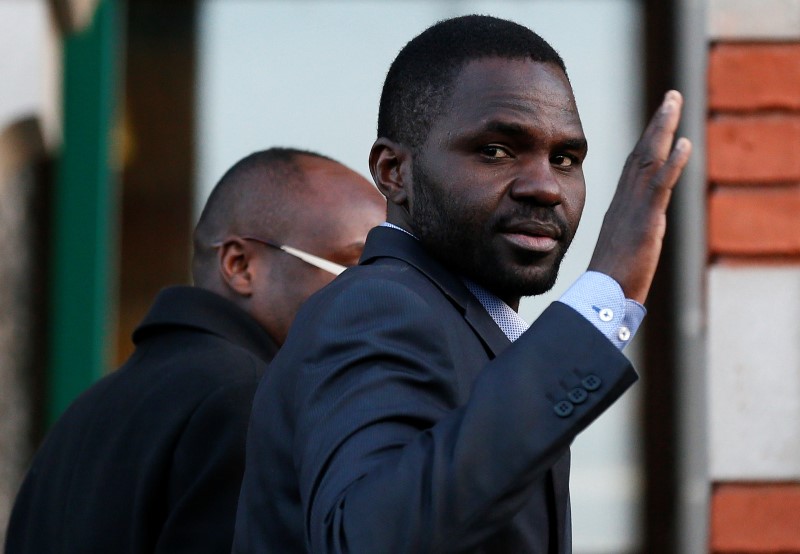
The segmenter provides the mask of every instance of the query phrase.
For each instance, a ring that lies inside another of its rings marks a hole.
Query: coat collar
[[[164,289],[159,293],[149,311],[133,334],[133,342],[137,344],[156,333],[166,328],[173,327],[191,328],[217,335],[253,353],[266,362],[270,362],[278,350],[278,346],[262,327],[248,314],[230,301],[215,293],[198,287],[182,286],[175,286]]]
[[[393,258],[401,260],[414,267],[429,279],[460,311],[468,323],[495,357],[511,343],[480,303],[465,286],[459,277],[454,274],[426,252],[419,241],[404,232],[387,227],[376,227],[371,230],[367,238],[360,263],[369,264],[380,258]]]

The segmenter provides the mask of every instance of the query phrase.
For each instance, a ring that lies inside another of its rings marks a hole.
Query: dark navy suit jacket
[[[306,303],[256,394],[248,437],[246,469],[237,515],[233,552],[393,553],[466,552],[491,554],[569,552],[568,510],[569,444],[635,381],[636,375],[626,358],[591,324],[565,304],[553,303],[522,337],[511,344],[479,302],[457,277],[427,255],[418,241],[394,229],[379,227],[370,232],[360,266],[350,269]]]

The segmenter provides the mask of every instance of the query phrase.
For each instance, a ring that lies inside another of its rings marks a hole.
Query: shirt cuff
[[[591,323],[618,348],[622,350],[631,341],[638,330],[646,314],[644,306],[633,300],[625,298],[620,285],[611,277],[602,273],[593,271],[587,271],[563,294],[559,300],[579,313]]]

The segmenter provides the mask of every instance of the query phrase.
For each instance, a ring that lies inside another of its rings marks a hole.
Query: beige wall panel
[[[715,481],[734,480],[800,480],[800,266],[764,267],[717,267],[711,267],[708,284],[709,342],[709,454],[711,478]]]
[[[714,40],[785,40],[800,39],[800,0],[708,0],[708,13],[709,35]]]

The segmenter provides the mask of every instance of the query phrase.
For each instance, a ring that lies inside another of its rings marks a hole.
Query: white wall
[[[709,358],[708,411],[710,479],[714,481],[800,481],[800,346],[800,268],[791,265],[770,267],[729,267],[716,265],[710,268],[708,288]]]
[[[591,148],[586,164],[587,206],[576,240],[563,265],[561,278],[552,293],[523,303],[521,314],[529,321],[562,292],[587,265],[604,214],[626,156],[640,134],[642,97],[641,52],[641,4],[634,0],[445,1],[315,0],[292,1],[205,0],[201,5],[199,69],[197,207],[201,206],[214,183],[231,164],[250,152],[278,144],[315,150],[340,160],[368,177],[367,156],[374,138],[380,89],[391,61],[404,44],[436,20],[465,13],[488,13],[517,21],[537,31],[561,53],[567,65]],[[639,541],[637,521],[640,511],[641,491],[639,458],[638,393],[634,390],[576,440],[573,450],[572,496],[576,553],[619,553],[634,550]]]
[[[47,3],[41,0],[24,0],[10,1],[0,1],[0,50],[3,54],[0,59],[0,129],[4,128],[14,121],[33,114],[40,114],[46,102],[46,86],[52,79],[49,75],[50,69],[47,65],[48,43],[48,34]]]

